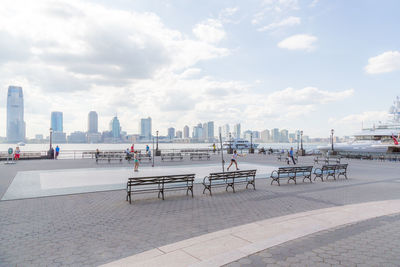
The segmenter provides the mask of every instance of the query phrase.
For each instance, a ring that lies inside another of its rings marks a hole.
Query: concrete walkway
[[[387,200],[385,201],[380,201],[340,206],[315,210],[293,214],[255,222],[203,235],[167,245],[150,250],[103,265],[108,267],[115,266],[221,266],[266,249],[283,243],[321,231],[344,225],[400,212],[400,200]]]

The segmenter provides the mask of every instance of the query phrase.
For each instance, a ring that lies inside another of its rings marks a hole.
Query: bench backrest
[[[313,166],[300,166],[298,167],[293,167],[295,172],[312,172]]]
[[[140,177],[128,178],[128,186],[152,185],[157,184],[161,184],[163,176],[154,176],[150,177]]]
[[[293,173],[295,172],[295,168],[293,167],[279,167],[278,172],[278,174],[282,174]]]
[[[336,170],[338,165],[323,165],[322,167],[322,171]]]
[[[216,180],[229,179],[245,177],[249,177],[253,176],[254,177],[256,173],[256,170],[239,170],[241,171],[224,172],[212,173],[208,176],[209,180]]]
[[[181,175],[176,175],[164,176],[162,179],[162,183],[166,184],[173,183],[193,183],[193,182],[195,178],[195,174],[183,174]]]

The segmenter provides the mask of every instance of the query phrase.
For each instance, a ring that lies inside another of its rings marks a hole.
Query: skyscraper
[[[229,124],[225,124],[222,128],[222,136],[224,139],[228,139],[229,138],[230,128]]]
[[[119,140],[121,135],[121,130],[120,123],[117,117],[116,116],[111,120],[110,125],[111,137],[115,140],[113,141]]]
[[[183,137],[185,138],[189,138],[189,126],[185,125],[187,126],[184,126],[183,131]]]
[[[168,129],[168,137],[169,139],[173,139],[175,136],[175,128],[171,127],[169,128]]]
[[[140,136],[145,139],[150,140],[151,140],[152,136],[152,120],[149,116],[148,118],[142,118],[140,122],[139,129],[140,127]]]
[[[213,121],[209,121],[207,124],[207,139],[211,141],[214,139],[215,132],[214,131],[214,123]]]
[[[236,138],[240,138],[241,136],[241,124],[239,123],[237,124],[235,124],[234,129],[234,137]]]
[[[7,142],[20,142],[25,140],[25,134],[26,132],[24,118],[24,107],[23,94],[22,87],[14,86],[8,86],[7,103]]]
[[[54,132],[63,132],[63,114],[62,112],[54,111],[51,114],[51,128],[52,128]]]
[[[88,115],[88,133],[98,133],[98,115],[96,111],[90,111]]]

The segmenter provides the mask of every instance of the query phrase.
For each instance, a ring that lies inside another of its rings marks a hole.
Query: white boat
[[[25,143],[24,142],[20,142],[16,145],[21,146],[25,146]]]
[[[224,148],[228,148],[230,147],[233,149],[239,149],[237,150],[244,149],[250,149],[252,144],[253,149],[254,148],[258,148],[257,147],[259,144],[252,143],[245,139],[239,138],[233,138],[235,139],[228,140],[223,143]]]
[[[370,128],[364,128],[358,133],[354,134],[354,140],[346,143],[334,143],[334,150],[338,153],[350,153],[354,154],[375,153],[381,154],[390,153],[400,153],[400,145],[398,144],[400,140],[400,99],[398,96],[389,111],[393,118],[392,120],[386,123],[380,123]],[[331,143],[329,145],[317,147],[323,153],[329,153],[332,149]]]

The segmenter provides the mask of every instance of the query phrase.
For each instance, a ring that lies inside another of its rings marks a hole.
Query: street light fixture
[[[49,147],[48,156],[51,160],[52,156],[53,158],[54,156],[52,152],[52,137],[53,129],[51,128],[48,130],[50,131],[49,140]]]
[[[301,132],[297,131],[297,151],[299,151],[299,150],[300,146],[299,148],[300,144],[300,133]]]
[[[158,147],[159,137],[159,132],[157,129],[156,134],[156,139],[157,137],[156,142],[156,156],[160,156],[161,154]]]
[[[229,132],[229,149],[227,154],[233,154],[232,147],[232,141],[231,132]]]
[[[252,142],[253,138],[253,134],[251,131],[250,135],[251,139],[251,144],[249,153],[252,154],[254,154],[253,143]]]
[[[331,148],[333,153],[334,151],[334,143],[333,145],[334,141],[334,129],[331,129]]]
[[[302,135],[303,137],[303,132],[301,129],[300,133],[300,137],[301,147],[301,155],[304,156],[305,152],[304,154],[303,144]]]

